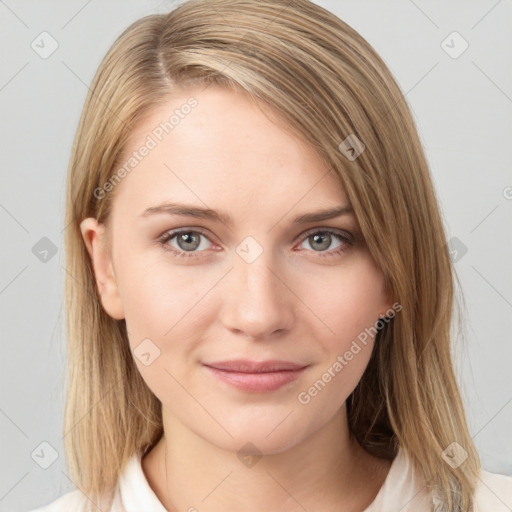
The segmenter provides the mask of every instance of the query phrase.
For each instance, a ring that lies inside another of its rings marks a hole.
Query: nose
[[[295,320],[294,301],[294,295],[290,289],[283,271],[276,266],[271,257],[271,251],[264,251],[256,260],[249,263],[235,253],[233,268],[226,277],[222,290],[223,300],[223,305],[220,312],[220,320],[226,328],[235,334],[244,336],[256,340],[266,340],[283,334],[291,329]]]

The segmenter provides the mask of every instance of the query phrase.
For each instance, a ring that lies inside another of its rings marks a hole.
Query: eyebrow
[[[186,216],[218,222],[221,222],[227,225],[233,225],[233,220],[231,216],[225,213],[206,208],[202,208],[191,205],[167,202],[157,206],[150,207],[143,211],[140,217],[147,217],[156,214],[162,214]],[[291,223],[296,224],[304,224],[326,220],[339,217],[343,215],[349,215],[353,214],[353,208],[349,205],[342,205],[319,211],[306,213],[296,216]]]

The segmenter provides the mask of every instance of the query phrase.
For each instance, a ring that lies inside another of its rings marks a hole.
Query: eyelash
[[[336,249],[329,251],[316,251],[319,257],[333,257],[337,256],[354,245],[356,241],[352,234],[347,232],[346,235],[340,233],[329,229],[318,229],[316,228],[305,233],[301,239],[301,243],[314,234],[330,235],[342,242],[345,243]],[[181,229],[164,233],[158,240],[163,249],[170,252],[177,257],[194,258],[204,251],[180,251],[175,248],[168,245],[167,242],[182,233],[190,233],[202,235],[212,243],[208,236],[200,230],[196,229]]]

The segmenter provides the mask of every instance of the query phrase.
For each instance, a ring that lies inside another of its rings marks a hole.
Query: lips
[[[260,393],[274,391],[296,380],[307,367],[309,365],[305,365],[287,361],[279,361],[275,360],[259,362],[243,360],[234,360],[230,361],[222,361],[204,364],[205,368],[213,375],[224,383],[243,391]]]
[[[290,370],[297,370],[308,365],[294,363],[289,361],[271,360],[260,362],[256,362],[245,360],[233,360],[231,361],[223,361],[204,364],[207,366],[221,370],[234,372],[247,373],[259,373],[274,372]]]

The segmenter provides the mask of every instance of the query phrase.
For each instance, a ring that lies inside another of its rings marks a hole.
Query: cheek
[[[145,382],[155,395],[161,399],[166,396],[173,396],[179,404],[187,399],[179,383],[185,381],[184,369],[193,358],[198,332],[202,332],[202,322],[207,320],[199,314],[205,308],[201,299],[207,292],[209,279],[203,280],[181,268],[172,267],[169,263],[160,259],[148,263],[148,258],[142,255],[137,257],[126,258],[120,263],[119,278],[121,297],[125,312],[125,317],[130,347],[136,365]]]
[[[124,259],[120,264],[119,278],[121,299],[123,303],[130,342],[133,350],[143,339],[150,338],[163,350],[173,349],[174,350],[183,349],[182,345],[193,336],[194,332],[200,330],[202,322],[206,321],[205,308],[208,303],[208,292],[217,279],[206,273],[201,277],[201,271],[184,266],[178,267],[166,261],[164,257],[159,256],[148,263],[148,258],[143,255]]]
[[[315,331],[318,347],[322,349],[321,359],[307,381],[305,387],[301,388],[297,396],[298,403],[309,408],[310,414],[322,422],[334,414],[350,395],[359,382],[367,366],[372,353],[376,332],[375,325],[383,304],[383,277],[378,269],[366,262],[345,271],[334,273],[329,283],[328,293],[317,290],[314,294],[310,294],[311,304],[315,304],[317,316],[323,321]]]
[[[372,332],[385,303],[384,284],[384,279],[382,274],[368,258],[362,258],[353,265],[334,270],[328,275],[328,279],[317,279],[314,284],[308,282],[301,292],[305,298],[305,302],[317,318],[317,322],[323,333],[319,338],[324,340],[326,350],[330,351],[335,350],[339,353],[343,353],[360,334],[363,339],[366,332],[369,341],[368,331]]]
[[[122,301],[125,309],[126,323],[129,328],[131,343],[135,342],[138,337],[149,337],[159,341],[173,326],[180,315],[184,301],[182,283],[174,279],[170,281],[168,276],[159,272],[156,267],[140,267],[136,267],[129,273],[122,290]],[[171,288],[173,293],[168,293]]]

